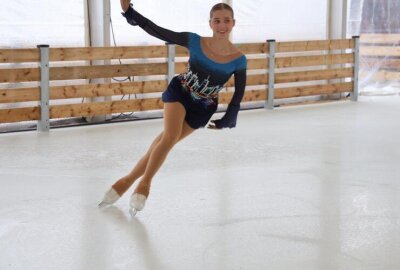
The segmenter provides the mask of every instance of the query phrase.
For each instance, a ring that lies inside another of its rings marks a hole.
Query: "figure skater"
[[[174,145],[189,135],[195,130],[206,126],[218,107],[218,94],[230,77],[234,74],[235,91],[225,114],[221,119],[212,121],[208,126],[209,129],[235,128],[240,104],[243,97],[246,83],[247,60],[244,54],[230,42],[229,35],[235,24],[233,8],[223,2],[213,6],[210,12],[209,24],[213,32],[212,37],[202,37],[197,34],[189,32],[176,32],[160,27],[142,15],[133,8],[130,0],[120,0],[123,15],[129,24],[135,26],[137,25],[149,34],[164,41],[186,47],[190,54],[188,71],[174,77],[162,95],[162,100],[164,104],[164,130],[155,138],[147,152],[139,161],[130,173],[117,181],[106,193],[100,207],[111,205],[121,197],[138,178],[142,177],[130,199],[130,213],[133,217],[138,211],[142,210],[149,195],[152,179],[163,163]]]

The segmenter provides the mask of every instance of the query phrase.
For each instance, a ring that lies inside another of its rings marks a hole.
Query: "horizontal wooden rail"
[[[17,69],[0,69],[0,83],[5,83],[22,82],[26,82],[39,81],[40,68],[19,68]]]
[[[89,47],[67,48],[50,48],[49,61],[83,61],[100,60],[123,59],[154,58],[167,58],[167,46],[130,46],[128,47]],[[38,49],[0,49],[0,63],[12,63],[35,62],[39,62],[39,53]],[[177,56],[187,56],[189,52],[184,48],[180,48],[177,52]]]
[[[280,57],[276,59],[276,68],[298,67],[313,66],[332,65],[339,64],[354,63],[354,54],[349,53],[347,54],[335,54],[327,55],[309,56],[287,57]]]
[[[275,83],[279,84],[280,83],[286,83],[306,81],[313,81],[322,80],[337,79],[353,77],[353,68],[345,68],[343,69],[332,69],[322,70],[308,71],[294,72],[276,73],[275,78]]]
[[[362,48],[361,46],[360,52],[361,56],[379,56],[386,57],[384,56],[400,57],[400,47],[398,46],[363,46]]]
[[[187,48],[180,46],[176,46],[176,56],[179,57],[187,57],[189,56],[189,52]]]
[[[326,40],[306,41],[284,42],[277,42],[276,52],[280,53],[287,52],[312,51],[333,50],[353,49],[355,45],[353,39],[347,39],[345,40]]]
[[[26,121],[30,121],[39,120],[40,118],[40,108],[38,107],[23,107],[25,108],[5,109],[0,109],[0,123],[10,123]]]
[[[49,57],[50,61],[65,61],[100,60],[123,59],[151,58],[167,58],[167,46],[131,46],[129,47],[89,47],[67,48],[50,48],[50,55]]]
[[[167,80],[158,80],[156,81],[143,81],[119,83],[93,84],[58,86],[50,87],[50,99],[52,100],[78,98],[87,98],[118,95],[141,94],[161,92],[165,90],[167,86]],[[33,88],[28,88],[10,89],[0,90],[0,103],[10,103],[34,101],[40,101],[40,90],[37,86]]]
[[[64,105],[51,106],[50,111],[50,118],[58,118],[81,117],[86,117],[98,115],[102,115],[116,113],[131,112],[149,110],[157,110],[162,108],[163,104],[160,98],[151,98],[147,99],[137,99],[117,101],[97,102],[91,103],[87,103]]]
[[[285,98],[290,98],[308,96],[320,95],[333,94],[348,92],[353,92],[353,83],[351,82],[349,83],[326,84],[307,86],[296,87],[282,88],[276,88],[274,97],[278,99]]]
[[[254,75],[247,75],[246,84],[247,86],[264,85],[268,84],[268,78],[267,74],[260,74]],[[233,87],[234,85],[234,78],[232,78],[227,82],[226,87]]]
[[[396,69],[400,71],[400,59],[395,59],[385,58],[387,59],[378,58],[364,57],[360,62],[360,67],[363,68],[370,68],[389,69]]]
[[[167,72],[167,63],[150,63],[148,64],[132,64],[112,65],[90,66],[59,67],[54,67],[50,68],[50,80],[65,80],[84,79],[107,78],[114,77],[137,76],[160,75],[165,75]]]
[[[244,54],[265,54],[269,53],[269,49],[266,43],[249,43],[247,44],[236,44],[236,45],[240,51]]]
[[[331,94],[353,92],[353,83],[349,82],[350,83],[325,84],[306,86],[293,87],[285,88],[275,88],[274,98],[278,99],[299,97],[320,95],[323,94]],[[266,101],[267,97],[268,90],[249,90],[244,93],[243,102],[262,101]],[[233,94],[231,91],[226,93],[221,93],[219,100],[221,104],[228,103],[231,99]]]
[[[0,63],[15,63],[34,62],[38,62],[39,60],[39,50],[37,49],[0,49]]]
[[[381,70],[374,73],[368,72],[361,72],[360,76],[362,79],[369,78],[379,82],[394,81],[400,81],[400,72],[392,71],[387,71]]]
[[[247,62],[247,69],[249,70],[266,69],[268,68],[268,59],[262,58],[260,59],[248,59]]]
[[[261,101],[265,101],[266,99],[266,95],[267,91],[265,90],[247,90],[249,91],[245,91],[245,93],[243,97],[242,102],[248,102]],[[219,94],[219,104],[227,104],[231,101],[233,94],[233,92],[223,92]]]
[[[399,44],[400,42],[400,34],[361,34],[360,38],[360,42],[362,43],[379,44]]]

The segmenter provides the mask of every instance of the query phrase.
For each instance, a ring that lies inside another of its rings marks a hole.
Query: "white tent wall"
[[[301,1],[291,0],[282,0],[280,1],[233,1],[233,5],[236,12],[237,25],[233,33],[233,41],[238,43],[251,42],[261,42],[267,39],[275,39],[280,41],[299,40],[326,39],[327,11],[327,1],[315,0],[305,0]]]
[[[13,48],[36,47],[37,44],[48,44],[53,47],[68,46],[85,46],[84,4],[83,0],[54,1],[50,0],[32,0],[28,1],[16,0],[11,1],[5,0],[0,0],[1,5],[0,14],[0,48]]]
[[[52,47],[69,46],[85,46],[85,21],[84,0],[55,1],[51,0],[37,0],[25,1],[19,0],[9,1],[1,0],[2,7],[0,11],[0,47],[7,48],[34,47],[38,44],[48,44]],[[327,1],[315,0],[304,0],[260,1],[254,0],[252,1],[231,1],[236,13],[237,24],[232,37],[234,42],[259,42],[269,38],[280,40],[326,39],[326,21]],[[193,31],[205,36],[211,34],[208,24],[210,6],[221,1],[202,0],[196,1],[175,0],[171,1],[139,0],[133,2],[138,10],[155,22],[167,28],[178,31]],[[117,45],[129,45],[162,44],[162,42],[149,36],[142,31],[135,31],[126,22],[120,13],[120,5],[118,0],[111,0],[111,12]]]
[[[271,1],[236,1],[232,0],[232,4],[235,11],[236,25],[233,32],[232,37],[233,42],[237,43],[254,42],[262,42],[267,39],[288,40],[321,39],[326,39],[326,21],[327,5],[326,1],[314,0],[297,1],[293,0]],[[221,1],[191,1],[189,5],[187,1],[179,0],[173,1],[137,1],[134,5],[141,13],[161,26],[177,31],[190,31],[198,33],[201,35],[211,35],[211,31],[208,24],[209,16],[209,11],[212,6]],[[111,4],[113,22],[116,39],[118,45],[136,44],[140,45],[151,44],[162,44],[163,42],[149,36],[142,31],[133,31],[131,26],[127,24],[125,20],[120,14],[119,1],[113,1]]]
[[[191,1],[178,0],[170,1],[162,1],[148,0],[146,1],[134,1],[134,7],[141,13],[157,24],[165,28],[180,32],[185,31],[195,32],[201,35],[211,35],[211,31],[208,24],[210,8],[215,4],[221,2],[213,0]],[[157,45],[164,44],[165,42],[150,36],[143,31],[136,30],[129,25],[121,14],[121,10],[119,1],[112,1],[111,6],[111,13],[117,45]]]

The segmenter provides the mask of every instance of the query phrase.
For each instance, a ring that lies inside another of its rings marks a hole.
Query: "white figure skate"
[[[137,212],[142,210],[144,208],[146,200],[146,196],[143,195],[138,193],[133,193],[130,199],[130,208],[129,212],[132,217],[134,217],[137,213]]]
[[[106,192],[102,201],[98,206],[99,208],[103,208],[111,205],[117,201],[120,197],[118,193],[112,188]]]

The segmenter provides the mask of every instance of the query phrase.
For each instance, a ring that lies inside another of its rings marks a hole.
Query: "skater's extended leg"
[[[150,155],[153,150],[155,146],[160,140],[164,132],[160,133],[152,143],[147,152],[139,161],[131,172],[127,175],[118,180],[112,187],[121,197],[125,193],[136,180],[144,174]],[[182,130],[178,142],[182,140],[193,132],[194,130],[184,121],[182,126]]]
[[[138,162],[131,172],[127,175],[118,180],[117,182],[113,184],[112,188],[113,188],[121,197],[137,179],[144,174],[147,163],[149,159],[150,154],[152,151],[155,145],[158,143],[162,136],[161,132],[155,139],[152,143],[147,152]]]
[[[177,142],[190,134],[194,131],[185,121],[185,110],[182,104],[176,102],[172,103],[166,103],[164,109],[164,130],[161,138],[151,151],[145,171],[140,183],[134,192],[137,193],[142,194],[147,197],[148,195],[152,179],[165,160],[170,151]]]

